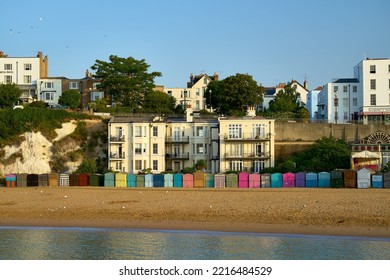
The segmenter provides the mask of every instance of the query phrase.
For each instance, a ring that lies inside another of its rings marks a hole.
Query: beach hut
[[[306,173],[306,187],[318,187],[318,174],[313,172],[308,172],[310,173]]]
[[[295,187],[295,174],[291,172],[287,172],[287,173],[282,174],[283,187]]]
[[[48,174],[48,185],[53,187],[57,187],[59,185],[58,174],[59,173],[52,173]]]
[[[209,173],[205,174],[205,184],[206,188],[214,188],[215,186],[214,175]]]
[[[27,185],[27,174],[25,173],[19,173],[21,174],[16,174],[16,185],[19,187],[26,187]]]
[[[27,186],[30,187],[34,186],[38,186],[38,174],[28,174],[27,177]]]
[[[270,188],[271,186],[271,174],[267,173],[263,173],[265,174],[261,174],[261,188]]]
[[[153,187],[153,174],[146,174],[144,177],[144,186],[147,187]]]
[[[198,170],[193,175],[193,181],[194,179],[193,187],[196,188],[205,188],[205,172]]]
[[[328,172],[322,172],[318,173],[318,187],[324,187],[322,188],[330,187],[331,183],[330,185],[330,173]]]
[[[111,172],[108,172],[104,174],[104,187],[114,187],[115,185],[115,174]]]
[[[11,188],[16,187],[16,184],[17,180],[16,182],[17,179],[15,174],[7,174],[6,177],[6,186]]]
[[[164,187],[164,174],[154,174],[153,177],[153,186],[156,187]]]
[[[388,172],[387,172],[383,174],[383,188],[390,188],[390,173]]]
[[[69,186],[79,186],[79,174],[70,174],[69,177]]]
[[[249,188],[249,174],[246,172],[240,172],[238,175],[238,188]]]
[[[127,174],[125,173],[116,173],[115,176],[115,187],[119,187],[126,188],[127,186],[127,181],[126,183],[127,178]]]
[[[226,178],[225,174],[219,173],[220,174],[215,174],[214,177],[214,187],[217,188],[225,188],[226,184]]]
[[[344,179],[344,187],[347,188],[357,188],[357,180],[356,171],[352,170],[345,170],[343,171]]]
[[[61,187],[65,186],[69,186],[70,182],[69,174],[65,173],[60,173],[59,176],[59,184]]]
[[[136,187],[136,175],[132,173],[128,173],[127,175],[126,173],[126,177],[127,187]]]
[[[248,187],[251,188],[260,188],[261,186],[261,178],[260,174],[256,173],[252,173],[254,174],[249,174],[249,183]]]
[[[299,172],[295,174],[295,187],[305,187],[306,185],[306,173],[304,172]]]
[[[226,187],[231,188],[237,188],[238,186],[238,174],[234,173],[228,173],[230,174],[226,174]]]
[[[89,185],[92,186],[104,186],[104,176],[101,174],[92,174],[90,175],[89,176]]]
[[[174,175],[169,173],[168,174],[164,174],[164,187],[173,187],[174,183]]]
[[[48,174],[39,174],[38,177],[38,186],[47,186],[49,185]]]
[[[330,172],[331,182],[331,187],[334,188],[342,188],[343,186],[344,181],[343,178],[343,172],[340,170],[334,170]]]
[[[139,174],[137,175],[136,176],[136,187],[145,187],[145,175]]]
[[[357,188],[361,189],[364,188],[370,188],[371,184],[371,175],[374,174],[374,171],[369,169],[363,168],[357,171]]]
[[[283,185],[283,181],[282,174],[280,173],[275,173],[271,174],[271,188],[281,188]]]
[[[193,174],[187,173],[189,174],[183,174],[183,188],[193,188],[194,186],[194,178]]]
[[[371,177],[371,183],[373,188],[383,188],[383,174],[372,174]]]
[[[85,173],[81,173],[80,175],[79,173],[79,186],[89,186],[89,174]]]
[[[176,188],[182,188],[183,186],[183,174],[181,173],[175,173],[173,176],[173,186]]]

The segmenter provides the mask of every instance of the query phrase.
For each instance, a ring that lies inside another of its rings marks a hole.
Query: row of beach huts
[[[331,172],[324,172],[316,173],[312,172],[259,174],[255,173],[251,174],[246,172],[223,174],[214,174],[197,171],[193,174],[153,174],[139,175],[127,173],[114,173],[110,172],[103,174],[88,174],[84,173],[80,174],[53,173],[47,174],[10,174],[6,175],[6,187],[62,186],[60,187],[72,186],[90,186],[134,188],[135,187],[165,187],[188,188],[277,188],[289,187],[330,188],[390,188],[390,173],[379,174],[369,169],[364,168],[359,170],[335,170]]]

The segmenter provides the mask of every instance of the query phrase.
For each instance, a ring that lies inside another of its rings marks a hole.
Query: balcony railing
[[[171,160],[178,159],[189,159],[189,153],[182,153],[178,154],[174,153],[175,154],[167,153],[166,155],[166,159],[173,159]]]
[[[231,134],[226,134],[222,135],[222,138],[226,141],[269,141],[269,134],[260,134],[246,133],[242,133],[237,135]]]
[[[183,136],[179,137],[167,137],[165,140],[166,143],[189,143],[189,136]]]
[[[110,142],[125,142],[125,136],[123,135],[121,136],[110,136]]]
[[[122,153],[110,153],[110,159],[123,159],[125,158],[125,154],[124,152]]]
[[[226,159],[242,159],[240,158],[249,159],[265,159],[270,157],[270,154],[267,152],[263,152],[265,153],[243,153],[239,154],[229,153],[225,153],[225,155],[224,155]]]

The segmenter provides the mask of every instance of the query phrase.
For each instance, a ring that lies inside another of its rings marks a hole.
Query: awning
[[[366,151],[362,151],[357,153],[352,154],[352,158],[381,158],[380,154],[375,152]]]

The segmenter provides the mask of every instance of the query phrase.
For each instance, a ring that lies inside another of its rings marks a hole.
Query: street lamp
[[[212,90],[209,90],[209,100],[210,108],[210,112],[212,112],[212,105],[211,100]]]

